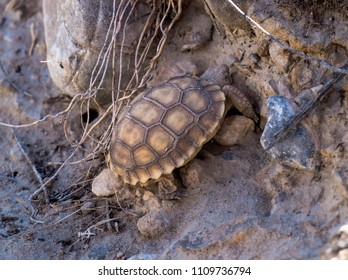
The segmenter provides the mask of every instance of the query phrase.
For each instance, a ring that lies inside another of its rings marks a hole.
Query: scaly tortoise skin
[[[112,170],[123,179],[124,183],[134,185],[138,183],[145,185],[153,180],[160,181],[167,174],[171,174],[173,170],[186,164],[199,152],[203,145],[213,137],[218,130],[227,111],[230,107],[228,100],[238,104],[237,108],[248,116],[256,118],[251,106],[245,97],[236,89],[229,85],[229,73],[227,65],[223,65],[218,68],[209,68],[201,78],[188,76],[175,77],[163,83],[146,90],[134,99],[125,109],[121,115],[112,136],[110,151],[110,159]],[[238,96],[237,101],[225,96]]]

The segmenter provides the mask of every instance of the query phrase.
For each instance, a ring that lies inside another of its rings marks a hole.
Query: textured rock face
[[[207,13],[209,13],[214,22],[216,27],[221,35],[234,36],[232,35],[236,30],[238,28],[247,32],[247,33],[251,31],[250,25],[245,21],[243,17],[228,1],[220,0],[204,0]],[[242,1],[238,0],[234,2],[245,11],[252,1]]]
[[[90,0],[84,1],[77,1],[73,0],[63,1],[57,1],[43,0],[43,7],[46,43],[47,47],[47,64],[53,81],[63,92],[72,95],[79,93],[84,93],[91,86],[93,90],[97,87],[103,88],[98,93],[98,98],[101,103],[109,102],[111,99],[110,89],[112,84],[112,77],[113,73],[111,60],[106,64],[102,66],[103,58],[103,54],[100,58],[100,52],[105,53],[111,40],[112,32],[115,27],[112,22],[116,19],[117,8],[120,6],[120,1],[95,1]],[[118,84],[118,74],[120,70],[119,65],[122,65],[121,70],[123,74],[121,84],[124,89],[134,72],[134,53],[136,44],[144,24],[144,20],[143,16],[149,12],[146,6],[142,5],[138,5],[134,13],[130,15],[130,22],[124,30],[118,34],[116,41],[118,46],[115,55],[115,71],[116,85]],[[105,71],[105,75],[103,83],[99,84]],[[130,13],[131,10],[129,6],[126,10]],[[119,48],[123,41],[123,49]],[[120,21],[125,23],[125,17]],[[122,38],[125,31],[126,37]],[[95,68],[98,63],[99,67]]]

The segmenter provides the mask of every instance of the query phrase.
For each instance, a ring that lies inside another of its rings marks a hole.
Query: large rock
[[[76,94],[85,92],[90,86],[92,79],[96,79],[91,88],[97,88],[106,66],[105,77],[98,93],[98,99],[101,103],[105,103],[111,100],[111,96],[110,92],[113,72],[111,59],[107,62],[108,64],[101,68],[101,72],[97,75],[98,69],[93,73],[96,64],[101,65],[104,56],[98,57],[101,50],[106,50],[111,39],[112,32],[114,28],[113,23],[111,26],[111,35],[108,31],[121,1],[116,1],[115,9],[113,6],[114,1],[110,0],[94,1],[90,0],[82,1],[71,0],[63,1],[58,1],[44,0],[43,5],[45,32],[47,48],[47,64],[52,78],[56,85],[64,92],[72,96]],[[121,29],[117,36],[115,58],[115,68],[114,73],[116,80],[116,86],[118,83],[119,71],[121,68],[122,74],[121,88],[125,88],[134,72],[134,54],[135,48],[147,17],[143,16],[149,12],[147,5],[138,4],[135,10],[132,14],[129,6],[126,10],[125,16],[122,19]],[[124,48],[120,49],[122,43],[123,25],[129,14],[130,18],[125,29]],[[122,65],[120,60],[122,56]],[[111,58],[113,54],[111,51]]]

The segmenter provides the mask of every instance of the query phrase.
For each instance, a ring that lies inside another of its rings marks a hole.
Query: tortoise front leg
[[[222,90],[226,95],[227,102],[232,106],[234,107],[239,111],[245,116],[252,119],[256,122],[258,122],[258,117],[257,117],[251,104],[247,97],[238,89],[230,85],[225,85]]]

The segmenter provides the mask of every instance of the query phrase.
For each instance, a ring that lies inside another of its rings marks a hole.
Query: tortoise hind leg
[[[238,89],[230,85],[227,85],[223,87],[223,91],[226,95],[226,97],[231,106],[233,106],[245,116],[252,119],[256,122],[258,122],[258,117],[257,117],[251,104],[247,97]]]
[[[167,199],[173,199],[177,198],[175,194],[176,190],[177,192],[177,187],[174,183],[174,178],[173,174],[163,174],[158,180],[158,184],[159,192],[160,196]]]

